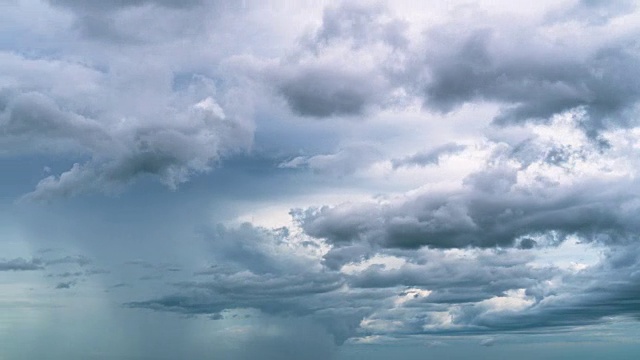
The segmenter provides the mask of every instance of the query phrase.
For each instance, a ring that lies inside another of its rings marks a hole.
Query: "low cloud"
[[[624,152],[601,153],[599,146],[577,130],[573,111],[555,118],[557,129],[573,129],[581,143],[565,147],[566,159],[562,161],[548,161],[549,153],[563,147],[563,139],[539,137],[513,144],[496,143],[483,169],[469,174],[459,189],[440,191],[413,191],[409,194],[390,201],[328,206],[295,211],[294,216],[306,233],[313,237],[320,238],[337,247],[364,242],[376,247],[410,249],[426,246],[434,248],[512,247],[520,238],[543,235],[553,231],[560,237],[576,234],[591,241],[619,242],[630,241],[638,229],[632,215],[637,203],[633,190],[636,186],[625,173],[620,173],[608,168],[607,162],[619,156],[629,156]],[[590,177],[575,170],[583,166],[591,172]],[[612,175],[602,180],[602,171],[607,171]],[[532,156],[538,159],[532,162]]]
[[[4,260],[0,260],[0,271],[29,271],[40,270],[44,269],[44,264],[42,260],[37,258],[33,258],[29,260],[22,258],[14,258],[16,259]]]

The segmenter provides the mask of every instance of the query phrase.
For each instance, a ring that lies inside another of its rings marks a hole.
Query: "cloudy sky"
[[[640,347],[640,13],[634,1],[395,1],[391,2],[159,0],[0,0],[0,359],[309,359],[313,360],[388,359],[637,359]]]

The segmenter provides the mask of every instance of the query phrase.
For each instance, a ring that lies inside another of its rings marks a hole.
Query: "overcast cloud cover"
[[[634,1],[401,1],[387,2],[160,0],[0,0],[0,359],[388,359],[496,359],[636,359],[640,351],[640,220],[640,10]]]

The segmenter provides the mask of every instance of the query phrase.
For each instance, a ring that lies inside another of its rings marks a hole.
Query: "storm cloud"
[[[345,3],[334,8],[329,8],[324,11],[321,28],[301,39],[301,47],[280,62],[277,67],[268,67],[266,78],[275,85],[278,92],[282,95],[293,112],[303,116],[319,118],[342,116],[356,116],[366,114],[371,107],[389,106],[397,100],[389,96],[396,86],[390,78],[388,74],[406,47],[408,42],[404,34],[405,27],[403,21],[387,17],[387,10],[383,5],[371,6]]]
[[[523,4],[504,1],[398,2],[242,2],[149,0],[105,1],[44,0],[7,2],[2,5],[0,46],[0,238],[1,336],[0,359],[138,358],[205,359],[220,353],[231,359],[327,359],[401,357],[479,358],[539,355],[541,349],[568,359],[590,344],[615,359],[638,353],[640,280],[639,213],[640,126],[637,121],[640,96],[639,9],[632,1],[542,1]]]
[[[462,37],[458,34],[450,35],[454,27],[434,30],[429,43],[439,47],[434,56],[426,60],[430,80],[424,85],[425,103],[428,107],[443,111],[450,111],[461,104],[475,100],[494,101],[507,104],[495,120],[499,125],[530,120],[544,120],[555,114],[583,105],[588,113],[584,126],[587,130],[594,131],[609,126],[628,126],[633,123],[633,112],[640,93],[640,84],[634,80],[624,81],[626,77],[636,79],[638,56],[632,49],[637,46],[636,40],[624,37],[586,48],[574,48],[566,43],[571,39],[546,39],[538,32],[514,28],[508,23],[506,28],[484,27],[470,31]]]
[[[162,109],[158,108],[143,117],[118,118],[99,109],[92,109],[93,115],[70,108],[63,109],[56,101],[68,104],[74,91],[68,88],[60,74],[49,73],[61,67],[71,73],[82,72],[88,82],[80,86],[95,87],[107,75],[79,64],[60,62],[35,61],[6,54],[4,60],[16,68],[21,66],[45,73],[45,77],[31,79],[28,71],[19,70],[11,76],[17,81],[30,81],[19,88],[4,89],[1,95],[0,128],[2,132],[0,143],[6,151],[24,153],[77,153],[90,159],[85,162],[74,164],[68,171],[42,179],[27,199],[39,200],[94,191],[116,192],[144,174],[156,177],[171,189],[188,180],[191,174],[210,171],[217,160],[224,154],[248,148],[252,140],[252,126],[247,122],[230,118],[212,97],[205,97],[190,104],[185,104],[178,108],[170,105]],[[42,92],[49,86],[55,86],[52,91]]]
[[[308,235],[324,239],[337,246],[361,242],[385,248],[418,248],[424,246],[437,248],[494,247],[508,247],[517,245],[517,240],[533,236],[544,236],[553,231],[557,236],[578,235],[588,240],[614,243],[632,241],[638,229],[634,214],[637,205],[636,184],[624,174],[609,176],[603,182],[601,173],[595,173],[591,176],[574,172],[566,167],[569,160],[574,168],[581,164],[598,168],[598,162],[617,157],[615,149],[600,151],[599,145],[583,134],[570,113],[557,117],[556,121],[572,120],[567,125],[582,138],[579,146],[564,144],[561,138],[552,139],[534,138],[512,144],[496,143],[484,169],[469,174],[458,189],[443,191],[414,191],[391,201],[348,204],[294,211],[294,216]],[[565,161],[560,161],[552,155],[564,147],[567,152]],[[565,178],[560,181],[554,180],[554,171],[560,171]],[[537,161],[530,162],[531,154],[537,154]]]

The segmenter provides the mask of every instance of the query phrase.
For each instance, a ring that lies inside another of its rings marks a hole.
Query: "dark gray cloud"
[[[366,107],[379,100],[380,88],[372,87],[371,80],[372,74],[363,73],[358,75],[331,67],[329,68],[319,68],[301,69],[290,78],[283,81],[279,88],[280,91],[293,111],[301,115],[317,117],[325,117],[345,115],[357,115],[362,113]]]
[[[427,296],[419,296],[414,287],[400,295],[417,294],[406,299],[402,307],[389,308],[379,307],[377,312],[369,317],[369,332],[382,335],[395,332],[401,334],[497,334],[513,332],[524,333],[547,333],[551,331],[572,331],[575,327],[606,323],[613,318],[638,318],[637,288],[639,280],[636,275],[638,263],[634,245],[616,247],[599,264],[577,272],[569,272],[551,268],[535,270],[525,265],[526,261],[521,262],[520,273],[511,278],[512,282],[505,287],[518,290],[500,290],[498,285],[493,291],[485,292],[471,284],[459,284],[455,281],[436,285],[432,283],[422,288],[431,290]],[[491,288],[497,279],[505,279],[499,275],[495,278],[487,273],[477,275],[462,275],[468,280]],[[484,266],[468,265],[471,270],[490,269],[494,271],[507,268],[488,266],[485,262]],[[421,273],[422,279],[430,279],[431,272],[425,267]],[[382,268],[369,268],[370,272],[387,272]],[[461,264],[452,268],[465,267],[462,263],[470,259],[460,258]],[[436,266],[448,267],[445,261]],[[396,324],[391,329],[383,325]],[[402,319],[402,324],[397,323]]]
[[[142,185],[123,197],[88,196],[49,204],[3,204],[0,211],[9,215],[10,233],[29,240],[6,243],[12,254],[37,243],[81,249],[92,257],[42,251],[40,258],[0,260],[3,283],[11,293],[48,303],[53,310],[41,318],[74,319],[90,311],[86,324],[33,329],[30,321],[19,322],[18,334],[36,334],[38,339],[76,339],[86,354],[59,358],[156,356],[165,359],[182,352],[195,359],[221,352],[234,359],[333,358],[338,344],[384,341],[401,344],[444,336],[473,336],[474,345],[490,346],[505,334],[575,332],[581,327],[640,317],[638,226],[637,131],[634,115],[640,93],[637,29],[625,16],[636,6],[630,2],[574,1],[538,18],[497,17],[466,6],[429,17],[422,11],[397,16],[382,4],[344,4],[330,7],[310,19],[267,5],[228,16],[216,10],[245,4],[221,5],[214,1],[122,0],[112,2],[51,0],[42,8],[62,10],[38,15],[61,28],[38,38],[49,45],[35,56],[0,51],[0,157],[12,164],[38,164],[38,174],[24,173],[10,179],[43,179],[26,199],[46,200],[89,192],[116,193],[140,179],[151,178],[173,189],[225,161],[229,168],[170,193]],[[367,191],[375,192],[368,201],[310,207],[312,202],[359,198]],[[297,205],[291,224],[273,212]],[[115,348],[122,337],[122,353],[106,355],[98,351]],[[285,34],[304,25],[311,30],[299,36]],[[302,121],[301,117],[333,119],[329,121]],[[236,223],[255,216],[257,224]],[[93,267],[117,263],[106,271]],[[106,346],[92,346],[104,337]],[[430,21],[410,23],[423,16]],[[274,27],[273,19],[287,20]],[[70,298],[79,289],[83,296]]]
[[[188,314],[209,314],[218,313],[228,309],[255,308],[270,314],[285,315],[304,315],[313,311],[299,301],[302,297],[329,292],[338,289],[342,284],[342,280],[335,274],[290,274],[278,276],[271,274],[265,274],[259,275],[248,272],[241,272],[226,274],[220,272],[212,276],[208,281],[180,283],[176,285],[182,291],[182,295],[173,295],[150,301],[136,302],[129,303],[128,306],[148,308],[158,310],[178,312]]]
[[[196,282],[187,282],[176,284],[177,291],[174,295],[170,295],[151,300],[131,302],[124,305],[133,308],[143,308],[158,311],[173,312],[190,315],[215,315],[227,310],[250,309],[256,309],[266,314],[278,316],[310,317],[314,318],[314,313],[324,308],[317,298],[324,294],[333,292],[343,286],[343,280],[336,273],[313,273],[309,272],[297,274],[291,273],[277,275],[271,274],[256,274],[246,271],[231,273],[219,272],[210,276],[208,280]],[[334,333],[335,342],[342,343],[353,333],[346,334]],[[334,320],[340,322],[345,320],[331,318],[325,320],[333,326]]]
[[[518,245],[521,249],[530,249],[534,248],[537,244],[538,243],[534,240],[530,238],[524,238],[523,240],[522,238]]]
[[[428,75],[424,85],[425,105],[429,108],[447,112],[465,103],[477,101],[493,101],[505,104],[495,120],[498,124],[509,124],[532,120],[545,120],[558,113],[581,106],[585,108],[589,116],[584,121],[583,126],[590,132],[610,126],[629,126],[633,121],[632,111],[640,96],[640,83],[637,76],[639,59],[636,51],[637,37],[620,36],[603,43],[596,43],[585,49],[572,44],[571,35],[567,34],[567,39],[561,34],[551,38],[545,38],[539,29],[525,28],[500,20],[498,25],[492,25],[489,18],[485,24],[446,24],[428,31],[428,44],[424,60]]]
[[[361,115],[371,108],[385,106],[394,102],[391,92],[394,87],[386,74],[389,67],[398,66],[395,62],[398,51],[406,46],[408,42],[404,33],[406,29],[403,22],[388,15],[388,10],[383,6],[367,6],[345,3],[339,6],[325,10],[321,26],[314,32],[301,39],[301,48],[285,59],[275,68],[269,67],[267,78],[284,98],[291,109],[299,115],[321,118],[336,116],[354,116]],[[377,53],[377,59],[371,61],[371,52]]]
[[[215,315],[227,310],[256,309],[265,314],[281,316],[307,317],[326,328],[333,336],[336,342],[341,343],[353,334],[363,316],[362,310],[357,307],[345,310],[342,319],[327,314],[323,302],[332,301],[334,294],[346,284],[343,278],[338,272],[325,270],[318,262],[318,258],[304,255],[304,244],[296,245],[297,240],[289,235],[286,229],[269,230],[244,224],[234,228],[221,226],[201,232],[210,243],[212,260],[220,264],[195,274],[200,279],[175,283],[175,294],[149,300],[126,303],[127,307],[173,312],[190,315]]]
[[[448,113],[464,104],[482,101],[500,103],[501,109],[494,122],[504,125],[529,121],[543,121],[558,113],[582,106],[589,114],[583,121],[583,128],[594,136],[604,127],[627,127],[634,123],[635,106],[640,98],[640,83],[638,73],[637,34],[631,30],[611,35],[607,41],[595,41],[585,44],[578,42],[572,33],[552,31],[554,27],[566,26],[577,18],[612,18],[627,15],[634,7],[628,2],[616,4],[585,1],[565,10],[568,16],[547,16],[543,22],[520,24],[510,19],[493,17],[479,11],[474,16],[450,21],[427,29],[423,46],[410,46],[405,25],[382,6],[345,5],[326,10],[320,27],[302,40],[300,50],[282,61],[277,69],[269,68],[268,81],[274,84],[294,112],[304,116],[321,117],[362,114],[371,107],[384,107],[405,102],[412,96],[423,97],[425,109]],[[349,49],[354,62],[363,62],[359,68],[336,57],[344,48]],[[599,35],[601,22],[594,20],[582,25],[589,31]],[[361,61],[358,54],[364,49],[376,56],[374,61],[365,57]]]
[[[224,318],[226,312],[247,309],[256,309],[267,316],[289,319],[303,319],[327,331],[339,345],[350,338],[370,335],[401,336],[424,334],[440,335],[451,334],[496,334],[512,332],[543,332],[551,328],[561,329],[606,322],[610,316],[635,316],[637,312],[637,271],[639,263],[635,244],[615,245],[599,263],[577,272],[553,266],[532,266],[540,253],[536,249],[477,250],[454,253],[438,249],[377,251],[377,255],[384,254],[404,259],[405,263],[396,268],[376,263],[351,274],[309,264],[306,271],[295,266],[288,268],[286,262],[276,267],[258,265],[253,272],[239,266],[244,256],[239,255],[247,242],[292,242],[288,234],[275,241],[267,230],[243,225],[249,240],[235,248],[216,248],[219,267],[213,267],[198,276],[206,279],[174,283],[174,294],[148,300],[125,303],[126,307],[193,315],[204,315]],[[265,251],[259,256],[247,256],[245,261],[266,264],[283,258],[278,252]],[[227,266],[223,265],[226,252],[234,255]],[[364,256],[353,262],[373,258]],[[224,228],[223,233],[236,230]],[[546,245],[552,251],[556,245]]]
[[[445,191],[417,192],[396,201],[379,203],[348,204],[294,211],[293,216],[308,235],[324,239],[338,248],[355,243],[367,243],[375,247],[412,249],[427,246],[436,248],[507,247],[518,245],[518,239],[555,233],[560,239],[568,235],[577,234],[591,241],[616,242],[631,241],[638,229],[633,213],[637,205],[636,184],[623,177],[614,182],[591,178],[579,179],[570,187],[555,183],[543,174],[537,175],[533,183],[520,185],[522,175],[538,166],[550,166],[550,173],[556,167],[566,172],[565,164],[546,161],[549,151],[546,142],[539,142],[537,146],[538,161],[529,164],[527,160],[517,163],[519,154],[512,149],[519,147],[499,147],[484,169],[468,175],[461,189]],[[573,147],[572,156],[586,151],[591,157],[599,153],[597,145],[591,144],[584,147]],[[578,155],[580,161],[585,162],[583,155]]]
[[[494,252],[484,253],[476,257],[462,258],[442,258],[442,253],[436,252],[417,253],[411,254],[408,262],[398,268],[388,268],[384,266],[373,265],[358,273],[348,276],[349,285],[355,288],[374,288],[417,287],[434,290],[429,297],[429,302],[436,303],[444,303],[448,301],[455,303],[477,301],[501,294],[508,290],[516,288],[527,288],[558,275],[558,271],[551,268],[532,269],[527,264],[533,259],[528,255],[513,253],[508,254],[509,258],[505,259],[508,253]],[[469,290],[465,295],[465,289]]]
[[[209,97],[191,106],[183,113],[171,111],[172,117],[180,118],[182,122],[154,124],[135,121],[130,124],[121,123],[117,126],[108,126],[100,120],[89,118],[61,108],[51,97],[37,92],[2,92],[4,104],[0,108],[0,129],[2,133],[0,146],[11,148],[17,143],[18,148],[30,143],[30,152],[63,152],[76,151],[91,156],[91,161],[74,164],[72,168],[58,176],[52,175],[40,181],[33,192],[24,199],[43,200],[58,196],[69,196],[92,191],[117,192],[137,178],[146,175],[158,176],[163,183],[172,188],[185,181],[194,173],[209,171],[214,161],[227,151],[233,152],[250,144],[252,140],[251,130],[228,118],[218,104]]]
[[[355,243],[356,244],[347,245],[333,248],[323,256],[323,264],[329,268],[329,269],[338,270],[344,265],[351,262],[359,262],[368,259],[375,255],[376,251],[369,244]]]
[[[0,260],[0,271],[25,271],[40,270],[44,269],[44,264],[42,260],[37,258],[33,258],[29,260],[22,258],[14,258],[16,259],[4,260]]]
[[[13,142],[21,141],[28,142],[33,142],[42,134],[47,134],[48,138],[39,143],[35,142],[35,147],[52,148],[56,142],[63,143],[72,143],[79,140],[82,146],[96,146],[105,139],[102,127],[97,122],[74,113],[62,110],[54,100],[44,94],[36,92],[23,92],[5,91],[0,93],[0,112],[0,127],[3,132],[2,143],[9,145]]]
[[[73,280],[72,281],[62,282],[58,283],[55,287],[55,289],[69,289],[73,287],[77,284],[77,281]]]
[[[250,227],[247,223],[238,228],[217,228],[210,240],[215,244],[211,253],[220,265],[196,276],[206,278],[201,280],[176,283],[174,294],[147,300],[126,303],[126,307],[193,315],[219,316],[228,310],[256,309],[269,316],[301,318],[306,319],[328,331],[339,345],[349,338],[379,331],[363,325],[364,318],[374,322],[384,320],[404,323],[403,328],[379,330],[386,334],[422,333],[421,326],[429,323],[429,316],[418,314],[445,311],[452,305],[479,303],[502,295],[511,289],[534,288],[564,273],[556,268],[530,269],[531,253],[505,253],[487,250],[472,257],[445,257],[440,249],[419,253],[404,252],[410,262],[397,269],[388,269],[383,266],[371,266],[363,271],[349,275],[319,266],[312,261],[305,267],[300,267],[284,259],[299,257],[298,261],[310,261],[300,254],[295,255],[295,251],[283,254],[295,239],[280,229],[271,235],[266,229]],[[409,298],[400,308],[396,300],[407,297],[415,287],[430,290],[429,296]],[[460,317],[459,322],[469,332],[473,326]],[[275,252],[270,244],[290,244]],[[484,332],[499,331],[489,327]],[[223,242],[239,242],[232,246]],[[444,334],[450,330],[440,329]]]
[[[217,90],[212,77],[195,75],[194,68],[178,69],[165,58],[151,66],[141,65],[147,61],[136,60],[138,45],[117,55],[97,55],[95,61],[79,56],[27,56],[19,52],[0,52],[0,63],[7,73],[0,87],[0,152],[14,156],[24,155],[71,156],[68,172],[50,174],[37,185],[37,189],[27,198],[44,200],[88,192],[117,193],[141,177],[155,177],[171,188],[186,181],[194,174],[210,171],[222,157],[249,149],[253,140],[253,122],[248,115],[251,111],[245,95],[226,96],[228,89]],[[144,17],[127,20],[135,24],[128,27],[114,22],[116,28],[139,33],[135,27],[146,29],[153,26],[146,23]],[[172,80],[179,72],[193,75],[183,81],[180,87],[173,88]],[[140,11],[141,16],[154,17],[154,9]],[[171,17],[174,10],[163,8],[162,16]],[[152,36],[153,29],[141,34]],[[180,26],[172,21],[158,22]],[[157,37],[164,39],[162,30]],[[189,24],[189,19],[180,19]]]
[[[479,327],[480,331],[489,329],[497,331],[531,330],[540,331],[551,328],[563,328],[568,329],[572,327],[599,323],[611,317],[638,317],[638,281],[637,272],[639,264],[635,245],[615,247],[599,265],[579,273],[564,275],[565,288],[555,289],[552,293],[542,294],[534,288],[526,291],[528,295],[536,298],[535,303],[522,311],[503,313],[494,313],[483,311],[481,303],[464,307],[458,315],[461,322],[466,322]]]
[[[581,233],[595,239],[599,236],[629,235],[636,230],[631,214],[622,209],[634,203],[634,198],[624,201],[628,196],[612,196],[604,205],[599,202],[601,194],[593,198],[582,198],[582,193],[562,194],[543,204],[536,204],[536,198],[514,194],[477,193],[455,193],[421,196],[395,207],[364,206],[358,209],[336,208],[326,207],[304,213],[301,225],[309,235],[324,239],[333,244],[340,245],[363,241],[384,247],[415,248],[426,246],[441,248],[512,246],[518,237],[542,234],[552,230],[565,234]],[[603,184],[593,184],[594,188],[588,187],[579,191],[592,191]]]

